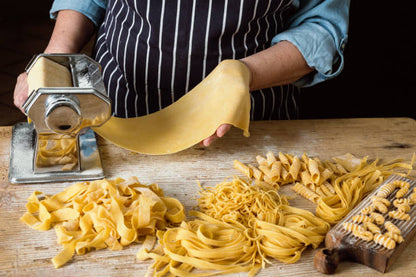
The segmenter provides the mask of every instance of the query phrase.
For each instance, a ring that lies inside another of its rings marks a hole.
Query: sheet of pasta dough
[[[245,136],[249,136],[250,102],[249,90],[250,72],[244,64],[235,60],[226,60],[214,69],[203,81],[173,104],[157,112],[145,116],[133,118],[124,118],[112,117],[102,126],[94,129],[100,136],[121,147],[138,153],[157,155],[174,153],[193,146],[214,133],[221,124],[228,123],[243,130]]]
[[[29,94],[36,90],[40,88],[49,87],[72,87],[72,78],[69,69],[62,65],[56,62],[44,57],[39,57],[28,73],[28,78]]]

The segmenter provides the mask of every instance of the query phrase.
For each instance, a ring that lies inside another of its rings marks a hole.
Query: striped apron
[[[104,21],[99,30],[93,56],[102,66],[103,77],[107,92],[112,101],[113,115],[119,117],[136,117],[155,112],[173,103],[199,83],[224,59],[240,59],[269,47],[272,37],[285,28],[285,19],[292,10],[291,0],[152,0],[109,0]],[[251,120],[284,119],[296,118],[298,113],[296,101],[299,91],[292,85],[285,85],[251,92]]]

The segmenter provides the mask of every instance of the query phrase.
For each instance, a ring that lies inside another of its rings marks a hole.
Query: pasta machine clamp
[[[29,92],[29,96],[23,105],[24,110],[29,119],[28,122],[18,123],[13,126],[10,158],[9,181],[16,184],[27,183],[37,183],[99,179],[104,177],[104,174],[98,149],[95,134],[90,128],[104,124],[111,117],[111,103],[106,94],[102,79],[100,65],[85,54],[41,54],[34,57],[27,67],[26,72],[30,73],[36,63],[41,60],[47,64],[54,65],[68,73],[67,83],[71,85],[38,87]],[[39,71],[44,79],[55,78],[59,83],[62,76],[46,76],[50,74],[54,75],[54,70]]]

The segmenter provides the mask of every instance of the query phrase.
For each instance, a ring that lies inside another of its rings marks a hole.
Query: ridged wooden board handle
[[[334,274],[338,265],[340,261],[340,254],[338,250],[337,249],[333,249],[323,248],[325,249],[320,249],[315,253],[314,260],[314,267],[320,272],[326,274]]]

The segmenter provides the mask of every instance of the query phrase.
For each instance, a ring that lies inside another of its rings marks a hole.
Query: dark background
[[[416,34],[415,11],[404,2],[378,1],[351,1],[349,37],[345,52],[345,68],[338,77],[312,87],[302,90],[301,116],[305,118],[375,117],[393,117],[402,116],[416,118]]]
[[[300,118],[334,118],[357,117],[411,117],[416,119],[415,99],[416,71],[416,52],[415,11],[406,2],[376,1],[351,1],[349,37],[345,50],[345,64],[344,69],[338,77],[308,88],[302,89],[301,111]],[[11,55],[3,53],[17,53],[19,48],[25,59],[20,61],[21,68],[13,67],[13,71],[6,72],[6,67],[0,68],[0,73],[9,74],[8,82],[17,76],[17,72],[21,72],[32,55],[40,52],[46,45],[48,35],[51,29],[52,23],[49,19],[48,14],[52,1],[48,0],[34,1],[23,0],[3,3],[0,13],[0,47],[6,48],[7,52],[1,52],[0,62],[9,59]],[[37,41],[35,45],[29,40],[35,37],[37,26],[42,26],[41,36],[44,41]],[[17,31],[6,31],[12,27]],[[4,91],[4,80],[2,85]],[[9,108],[13,108],[12,103]]]

